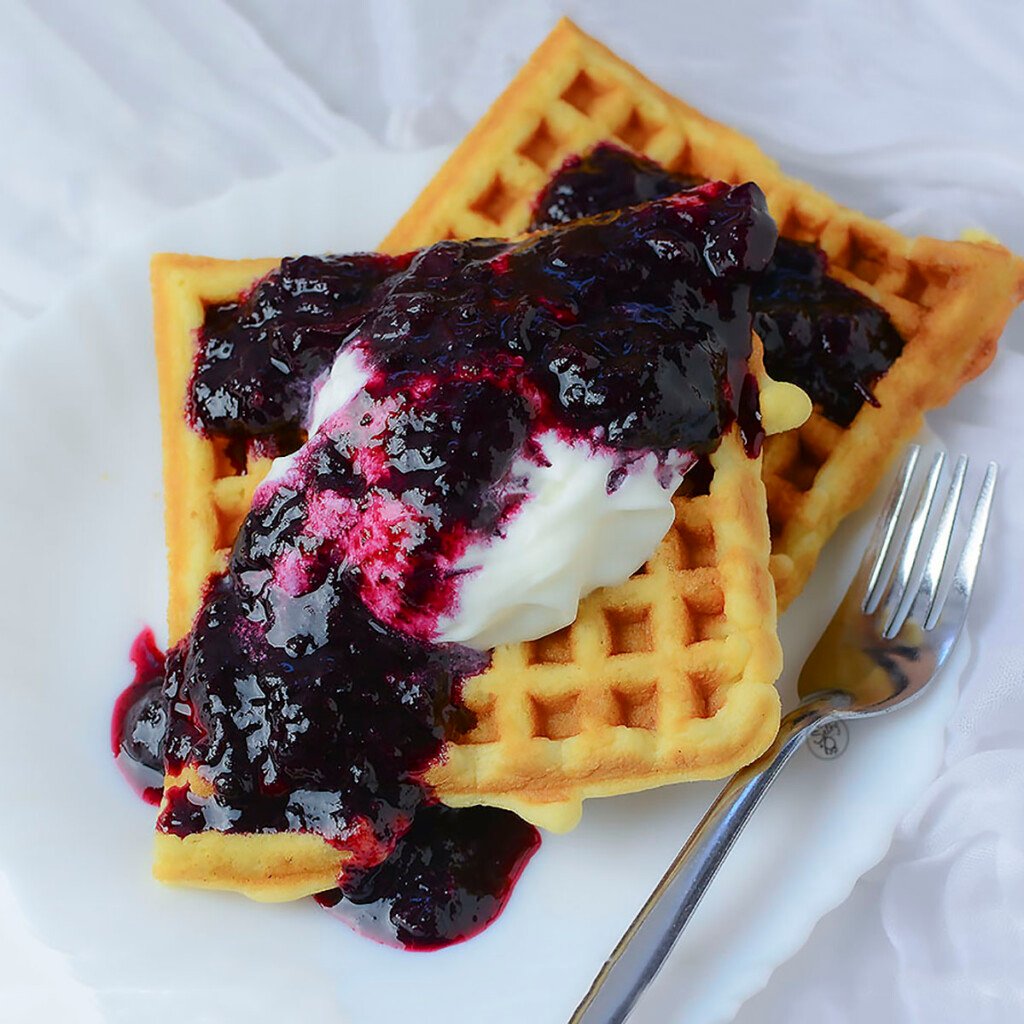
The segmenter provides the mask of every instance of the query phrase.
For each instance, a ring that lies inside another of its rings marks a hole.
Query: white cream
[[[575,621],[580,600],[594,589],[626,580],[651,556],[675,519],[671,497],[691,460],[687,455],[677,458],[659,475],[657,457],[652,453],[633,463],[619,487],[610,494],[606,483],[616,464],[611,454],[595,453],[587,443],[570,445],[551,432],[538,439],[549,466],[539,466],[520,457],[509,476],[522,479],[525,501],[499,536],[474,544],[459,561],[458,568],[466,573],[459,592],[459,607],[455,615],[439,622],[439,638],[482,649],[545,636]]]
[[[350,345],[341,352],[334,361],[330,374],[319,387],[315,396],[308,433],[312,436],[331,415],[343,408],[363,390],[371,375],[371,370],[362,348],[356,345]]]

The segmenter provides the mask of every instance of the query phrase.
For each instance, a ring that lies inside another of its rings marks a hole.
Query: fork
[[[570,1024],[621,1024],[664,962],[746,823],[781,769],[813,731],[835,721],[875,716],[905,705],[923,692],[947,658],[962,630],[977,572],[993,500],[998,466],[989,463],[968,523],[954,570],[946,567],[966,517],[959,513],[969,459],[959,456],[940,509],[936,501],[946,456],[937,452],[921,484],[918,468],[921,450],[916,444],[908,450],[856,575],[844,599],[801,671],[798,687],[801,703],[783,719],[775,743],[759,758],[731,778],[610,955],[570,1020]],[[917,493],[917,500],[908,518],[908,498]]]

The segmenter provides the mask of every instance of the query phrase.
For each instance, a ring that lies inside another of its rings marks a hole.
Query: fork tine
[[[934,629],[946,608],[959,617],[954,627],[958,630],[965,616],[972,591],[989,521],[998,471],[998,465],[990,461],[973,511],[967,537],[948,593],[943,603],[935,602],[924,625],[926,630]]]
[[[908,587],[900,606],[883,634],[887,639],[898,634],[909,617],[923,624],[927,618],[936,599],[939,585],[948,554],[968,464],[967,455],[959,455],[938,522],[934,538],[927,556],[919,585],[916,590]]]
[[[935,538],[928,556],[918,593],[911,606],[910,615],[918,622],[927,623],[937,602],[940,583],[944,572],[952,542],[952,537],[961,500],[969,459],[963,453],[958,459],[940,518]]]
[[[920,446],[915,444],[908,449],[896,481],[889,495],[863,559],[862,566],[871,565],[862,603],[862,609],[866,615],[873,613],[877,607],[885,588],[880,585],[882,570],[891,546],[921,450]]]
[[[890,586],[885,600],[883,637],[890,638],[892,627],[902,605],[921,546],[926,525],[932,508],[939,479],[945,460],[945,453],[940,451],[934,457],[924,488],[921,492],[895,565]]]

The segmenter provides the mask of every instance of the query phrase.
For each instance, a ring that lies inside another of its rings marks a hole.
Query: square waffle
[[[756,757],[772,741],[778,728],[780,702],[773,683],[781,669],[773,587],[768,568],[769,546],[765,496],[757,459],[747,458],[735,427],[711,458],[713,473],[707,494],[676,496],[674,525],[643,569],[622,584],[597,591],[582,602],[574,624],[539,640],[497,648],[489,670],[466,681],[461,698],[478,718],[474,730],[449,745],[444,759],[426,777],[449,806],[486,804],[508,808],[533,821],[561,831],[577,822],[583,797],[613,795],[678,781],[724,777]]]
[[[676,496],[674,525],[648,563],[628,582],[590,594],[572,626],[541,640],[498,648],[489,669],[467,681],[462,698],[477,718],[473,731],[448,743],[443,760],[426,777],[444,802],[457,806],[483,803],[513,809],[533,822],[562,831],[577,822],[584,797],[621,793],[682,780],[722,777],[760,754],[777,732],[781,705],[773,684],[781,668],[773,587],[768,569],[769,536],[759,458],[749,458],[734,427],[710,458],[713,473],[705,493]],[[165,484],[171,596],[169,618],[172,643],[188,631],[209,573],[221,571],[254,490],[270,466],[265,459],[240,466],[219,443],[194,433],[184,417],[184,400],[205,305],[234,298],[274,265],[272,261],[223,261],[165,254],[153,260],[157,348],[165,442]],[[260,899],[287,899],[330,888],[347,856],[312,835],[204,833],[185,836],[157,835],[156,876],[168,881],[239,890]],[[763,378],[758,349],[754,367],[762,376],[762,408],[767,425],[786,428],[806,414],[806,395]],[[199,765],[188,765],[181,775],[166,778],[165,789],[184,786],[199,797],[211,793]]]
[[[753,180],[766,192],[771,212],[785,237],[818,245],[828,256],[830,274],[886,309],[905,342],[904,352],[874,389],[880,407],[864,406],[849,427],[838,426],[816,410],[802,428],[769,439],[763,463],[772,536],[772,567],[780,608],[785,608],[805,585],[821,550],[841,519],[868,498],[894,457],[920,428],[926,410],[946,403],[961,386],[988,366],[1007,318],[1024,295],[1024,262],[999,245],[906,237],[890,227],[844,207],[808,185],[787,176],[754,142],[669,95],[568,20],[562,20],[461,144],[386,239],[383,248],[396,252],[445,238],[516,235],[529,224],[533,200],[567,156],[585,152],[600,141],[613,140],[678,173],[733,182]]]

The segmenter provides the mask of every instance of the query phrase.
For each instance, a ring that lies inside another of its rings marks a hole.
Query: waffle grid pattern
[[[961,385],[989,365],[1005,321],[1024,294],[1024,263],[999,245],[906,238],[894,229],[840,205],[806,184],[790,178],[750,140],[670,96],[569,21],[562,20],[384,241],[384,248],[398,252],[443,238],[517,234],[528,225],[532,200],[565,158],[611,138],[676,171],[731,181],[755,180],[763,189],[783,236],[818,244],[827,253],[833,274],[887,309],[907,343],[905,351],[877,388],[881,408],[865,407],[848,429],[838,427],[816,411],[803,429],[768,440],[764,470],[773,540],[772,568],[781,608],[802,590],[821,549],[841,519],[869,496],[895,455],[918,430],[925,410],[947,402]]]
[[[755,463],[747,458],[734,432],[712,457],[714,472],[708,495],[677,498],[675,524],[647,564],[627,582],[595,593],[584,601],[572,626],[541,640],[498,648],[489,671],[467,682],[462,699],[478,716],[477,728],[448,747],[445,761],[431,770],[427,778],[451,805],[486,803],[507,807],[550,827],[563,828],[575,822],[583,797],[614,794],[685,779],[721,777],[750,760],[771,741],[777,729],[780,703],[772,681],[782,666],[775,634],[763,492]]]

